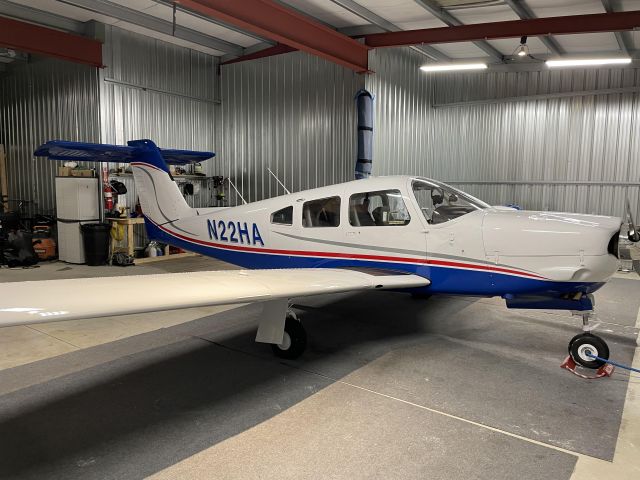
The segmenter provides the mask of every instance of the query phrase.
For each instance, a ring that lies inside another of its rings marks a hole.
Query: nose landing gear
[[[583,326],[583,333],[574,336],[569,343],[568,348],[569,353],[574,362],[586,368],[593,369],[597,369],[603,366],[605,362],[601,360],[593,358],[591,355],[606,359],[609,359],[609,349],[607,344],[602,338],[591,333],[591,328],[589,324],[589,320],[593,313],[591,312],[577,312],[582,316]]]

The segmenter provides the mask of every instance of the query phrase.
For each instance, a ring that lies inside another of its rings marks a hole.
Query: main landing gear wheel
[[[609,359],[609,349],[607,343],[601,338],[590,333],[581,333],[572,338],[569,344],[568,350],[571,357],[576,363],[584,367],[592,369],[597,369],[607,362],[592,358],[587,354],[595,355],[605,359]]]
[[[286,320],[283,341],[281,344],[272,344],[273,353],[278,357],[288,359],[293,359],[297,358],[306,350],[307,338],[306,331],[300,322],[293,318],[289,317]]]

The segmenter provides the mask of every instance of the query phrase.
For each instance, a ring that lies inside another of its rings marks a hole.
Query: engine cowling
[[[613,235],[618,233],[622,222],[620,218],[615,217],[568,213],[506,210],[492,209],[486,213],[483,223],[483,238],[485,251],[488,256],[565,256],[578,256],[607,255],[610,242]]]

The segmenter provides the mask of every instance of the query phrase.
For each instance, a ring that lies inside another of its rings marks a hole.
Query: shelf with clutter
[[[143,216],[133,217],[128,216],[120,217],[107,217],[107,220],[112,223],[111,238],[111,256],[118,253],[123,253],[129,256],[135,265],[164,260],[182,258],[192,256],[196,256],[197,254],[167,245],[161,245],[156,242],[150,242],[144,250],[145,257],[140,257],[135,254],[141,250],[135,248],[135,235],[134,226],[144,224],[144,220]]]
[[[127,264],[140,264],[197,255],[175,247],[154,242],[148,238],[132,172],[128,164],[119,165],[114,164],[108,173],[108,183],[104,184],[105,206],[105,220],[112,223],[111,239],[113,263],[118,264],[122,260]],[[199,164],[194,164],[189,171],[179,166],[170,165],[170,172],[188,204],[195,209],[213,206],[223,206],[225,199],[222,177],[207,177]]]

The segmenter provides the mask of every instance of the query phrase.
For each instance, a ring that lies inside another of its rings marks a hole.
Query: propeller
[[[629,200],[627,198],[626,203],[626,219],[628,223],[628,237],[629,241],[634,242],[640,242],[640,233],[636,229],[636,225],[633,218]]]

